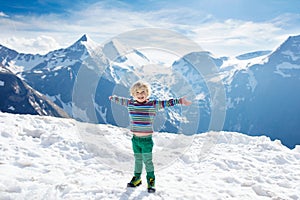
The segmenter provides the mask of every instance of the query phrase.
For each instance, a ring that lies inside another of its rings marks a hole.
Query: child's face
[[[133,96],[135,100],[141,103],[146,101],[148,96],[147,90],[146,89],[142,87],[143,88],[138,88],[135,92],[135,94]]]

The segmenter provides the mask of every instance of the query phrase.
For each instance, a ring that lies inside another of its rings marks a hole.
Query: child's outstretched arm
[[[128,106],[130,99],[122,97],[120,97],[113,95],[114,96],[109,96],[109,100],[111,100],[111,101],[116,103],[117,104],[125,106]]]
[[[187,97],[183,97],[179,99],[180,104],[187,106],[189,106],[193,103],[185,98]]]
[[[179,104],[183,105],[188,106],[192,104],[192,102],[187,100],[186,97],[182,97],[182,98],[171,99],[167,100],[157,100],[155,101],[157,106],[157,109],[162,109],[168,107],[174,106]]]

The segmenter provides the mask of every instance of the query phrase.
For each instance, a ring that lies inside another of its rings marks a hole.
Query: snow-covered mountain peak
[[[300,39],[300,35],[295,35],[297,36],[289,36],[288,38],[283,44],[287,43],[294,47],[295,47],[299,50]]]
[[[280,49],[282,54],[283,55],[290,58],[293,61],[300,61],[300,35],[298,36],[291,36],[287,39],[285,43],[282,44]]]
[[[239,60],[247,60],[263,56],[265,56],[271,53],[271,51],[269,50],[265,50],[267,51],[258,51],[242,54],[235,57]]]
[[[89,54],[91,54],[92,55],[99,46],[99,44],[93,41],[90,37],[85,34],[73,45],[82,45],[88,50]]]
[[[16,51],[11,49],[0,44],[0,52],[3,52],[2,55],[5,51],[5,53],[9,53],[9,54],[13,53],[14,54],[19,53]]]
[[[95,42],[90,39],[85,33],[82,37],[69,47],[67,49],[75,50],[78,49],[84,49],[84,48],[88,49],[92,49],[96,47],[97,46],[98,46]]]
[[[88,38],[86,34],[85,34],[77,41],[81,41],[84,42],[88,41]]]
[[[120,59],[120,57],[124,56],[126,54],[131,51],[132,51],[132,48],[126,46],[116,39],[112,39],[112,40],[105,44],[104,44],[103,48],[103,52],[107,58],[108,57],[112,61]]]
[[[284,63],[288,62],[290,63],[299,65],[300,63],[300,35],[296,36],[289,36],[287,40],[278,47],[269,57],[269,61],[271,64],[274,63]]]

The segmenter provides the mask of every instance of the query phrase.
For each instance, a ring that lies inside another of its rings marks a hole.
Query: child
[[[143,162],[144,162],[147,174],[146,179],[147,177],[148,191],[150,193],[155,193],[155,181],[154,168],[152,160],[152,156],[153,142],[152,138],[153,130],[153,120],[155,115],[158,110],[167,107],[174,106],[178,104],[191,105],[192,102],[188,101],[185,97],[177,99],[163,100],[150,100],[148,99],[151,93],[150,88],[147,83],[142,82],[138,81],[130,88],[130,93],[133,99],[129,99],[115,96],[110,96],[109,99],[116,103],[127,107],[129,112],[130,122],[130,129],[133,134],[132,141],[132,146],[134,154],[135,162],[134,175],[131,181],[127,185],[127,187],[136,187],[142,184],[141,177]]]

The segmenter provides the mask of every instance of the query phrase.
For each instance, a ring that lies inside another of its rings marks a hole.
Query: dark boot
[[[141,178],[139,177],[134,176],[131,180],[127,185],[127,187],[136,187],[142,184]]]
[[[150,178],[148,182],[148,192],[151,193],[155,193],[156,189],[155,188],[155,180],[152,178]]]

